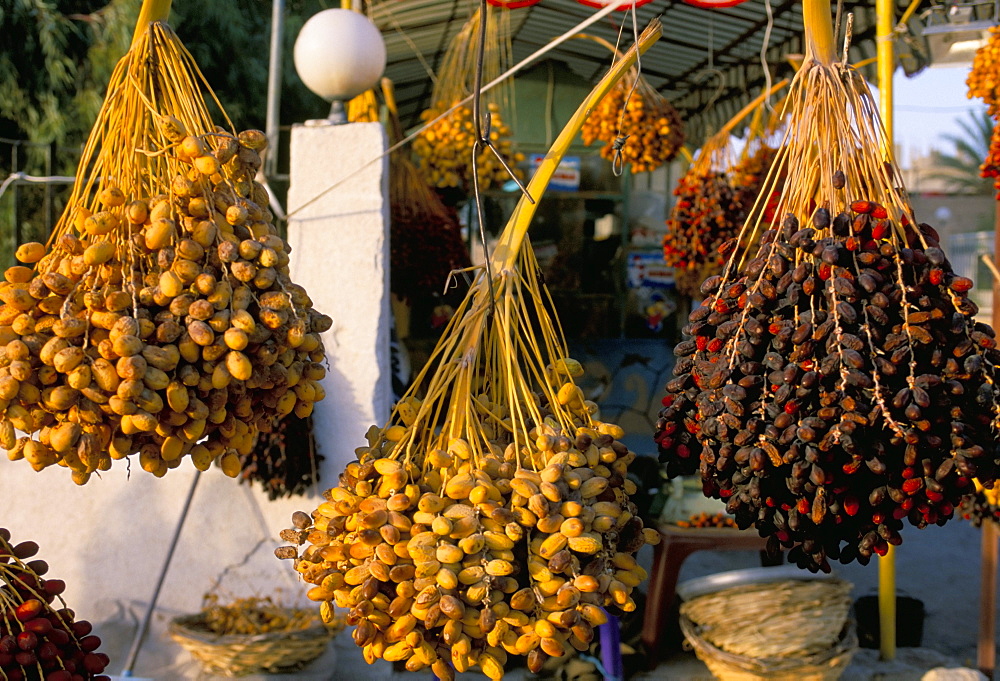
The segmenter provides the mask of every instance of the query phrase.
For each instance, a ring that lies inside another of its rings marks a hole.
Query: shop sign
[[[591,7],[598,8],[604,8],[614,3],[616,0],[576,0],[581,4]],[[620,11],[624,11],[647,4],[653,0],[634,0],[634,2],[626,3],[617,8]]]
[[[674,270],[664,262],[662,252],[656,252],[641,252],[629,254],[627,265],[627,280],[629,288],[658,288],[665,289],[674,287]]]
[[[581,177],[581,160],[579,156],[564,156],[560,162],[549,183],[548,188],[555,191],[575,191],[579,189]],[[529,160],[532,174],[539,168],[545,156],[544,154],[531,154]]]

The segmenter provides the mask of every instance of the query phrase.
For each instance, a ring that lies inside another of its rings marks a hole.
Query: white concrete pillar
[[[389,296],[389,211],[387,185],[388,158],[367,164],[386,150],[387,141],[383,127],[377,123],[352,123],[343,125],[297,126],[292,130],[290,184],[287,203],[289,212],[288,239],[291,248],[291,279],[307,289],[316,309],[332,317],[334,326],[323,337],[330,368],[323,383],[327,397],[315,406],[314,431],[320,455],[325,456],[320,473],[322,489],[333,487],[346,464],[355,459],[354,449],[365,444],[365,433],[372,424],[382,425],[388,417],[391,404],[389,333],[391,322]]]

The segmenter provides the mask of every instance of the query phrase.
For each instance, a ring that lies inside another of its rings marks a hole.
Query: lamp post
[[[381,77],[386,67],[386,48],[379,29],[363,14],[346,9],[327,9],[314,15],[305,23],[296,40],[293,52],[294,65],[299,76],[308,88],[331,103],[331,112],[326,120],[308,121],[306,125],[341,124],[347,122],[344,102],[373,87]]]

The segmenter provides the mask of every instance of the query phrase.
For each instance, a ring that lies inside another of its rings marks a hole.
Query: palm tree
[[[994,122],[986,110],[970,110],[966,119],[960,119],[955,122],[962,128],[962,134],[947,134],[941,136],[955,147],[951,154],[934,150],[931,154],[931,165],[933,169],[929,177],[945,182],[949,189],[956,193],[967,194],[992,194],[994,179],[980,176],[980,167],[989,154]]]

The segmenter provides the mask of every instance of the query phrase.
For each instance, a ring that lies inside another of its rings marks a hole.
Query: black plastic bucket
[[[896,647],[920,647],[922,643],[925,610],[923,602],[914,598],[903,596],[896,596]],[[875,649],[880,648],[880,632],[878,596],[872,595],[858,598],[854,604],[854,610],[860,647]]]

